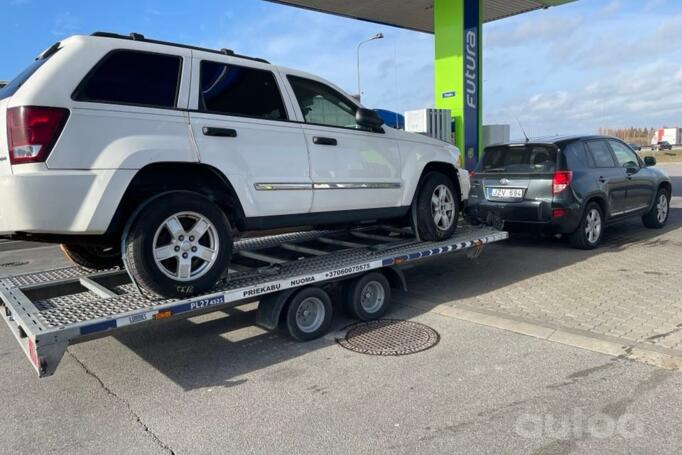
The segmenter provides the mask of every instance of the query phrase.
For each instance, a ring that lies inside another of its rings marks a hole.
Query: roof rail
[[[148,39],[143,35],[138,33],[131,33],[128,35],[124,35],[115,33],[98,31],[91,34],[91,36],[127,40],[146,42],[148,43],[165,45],[200,51],[225,55],[259,62],[269,64],[267,60],[260,58],[247,56],[235,53],[235,52],[229,49],[225,49],[217,50],[195,46],[187,45],[171,42]]]

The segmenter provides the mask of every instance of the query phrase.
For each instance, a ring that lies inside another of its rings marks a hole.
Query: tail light
[[[7,109],[7,130],[10,162],[14,165],[18,164],[44,162],[48,157],[62,130],[69,116],[69,110],[60,108],[23,106]]]
[[[552,185],[552,194],[559,194],[565,190],[570,184],[572,180],[573,175],[571,171],[558,171],[554,173]]]
[[[470,170],[469,172],[469,176],[470,178],[474,178],[476,176],[476,172],[474,170]]]

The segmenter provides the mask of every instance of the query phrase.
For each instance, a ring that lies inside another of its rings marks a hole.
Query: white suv
[[[364,109],[341,89],[318,77],[224,50],[217,51],[150,40],[136,34],[125,36],[99,32],[89,36],[73,36],[49,48],[0,92],[0,236],[62,244],[67,255],[81,266],[104,269],[120,263],[123,248],[131,272],[140,284],[159,295],[172,297],[206,292],[224,275],[230,260],[234,232],[312,225],[330,225],[415,217],[422,240],[443,240],[453,235],[461,207],[469,194],[469,173],[459,168],[459,149],[438,140],[387,128],[374,111]]]

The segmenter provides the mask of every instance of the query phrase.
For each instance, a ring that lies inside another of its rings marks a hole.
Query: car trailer
[[[485,244],[507,239],[509,234],[491,227],[463,225],[459,227],[454,237],[444,242],[420,242],[409,228],[377,226],[338,231],[307,231],[236,241],[228,278],[223,279],[210,293],[185,299],[161,299],[148,297],[132,281],[124,268],[95,272],[72,267],[0,278],[0,313],[40,377],[53,375],[69,345],[111,335],[136,326],[140,328],[166,320],[186,318],[258,301],[258,325],[269,330],[284,327],[293,338],[302,341],[324,336],[332,325],[332,287],[340,284],[342,300],[353,317],[363,320],[379,319],[389,305],[391,288],[407,288],[400,266],[405,263],[465,250],[472,256],[478,255]]]

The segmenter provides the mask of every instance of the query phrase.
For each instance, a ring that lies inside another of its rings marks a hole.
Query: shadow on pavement
[[[254,326],[256,315],[255,306],[246,306],[191,320],[169,322],[143,331],[139,330],[117,335],[118,340],[186,391],[208,387],[228,387],[240,385],[248,374],[335,344],[332,336],[306,343],[296,343],[283,334],[267,332]],[[419,294],[435,290],[440,297],[430,300],[435,307],[439,302],[464,299],[493,291],[534,276],[549,273],[580,262],[600,254],[617,252],[635,244],[649,245],[656,237],[682,227],[682,208],[672,208],[668,225],[662,230],[645,229],[638,218],[611,226],[606,230],[604,246],[594,251],[575,250],[564,240],[526,235],[515,235],[506,242],[487,246],[479,258],[471,260],[460,254],[434,259],[406,270],[409,285]],[[337,330],[350,322],[336,310],[335,325]],[[302,373],[288,372],[286,368],[278,371],[284,375]],[[682,186],[682,178],[678,177],[675,184]]]

